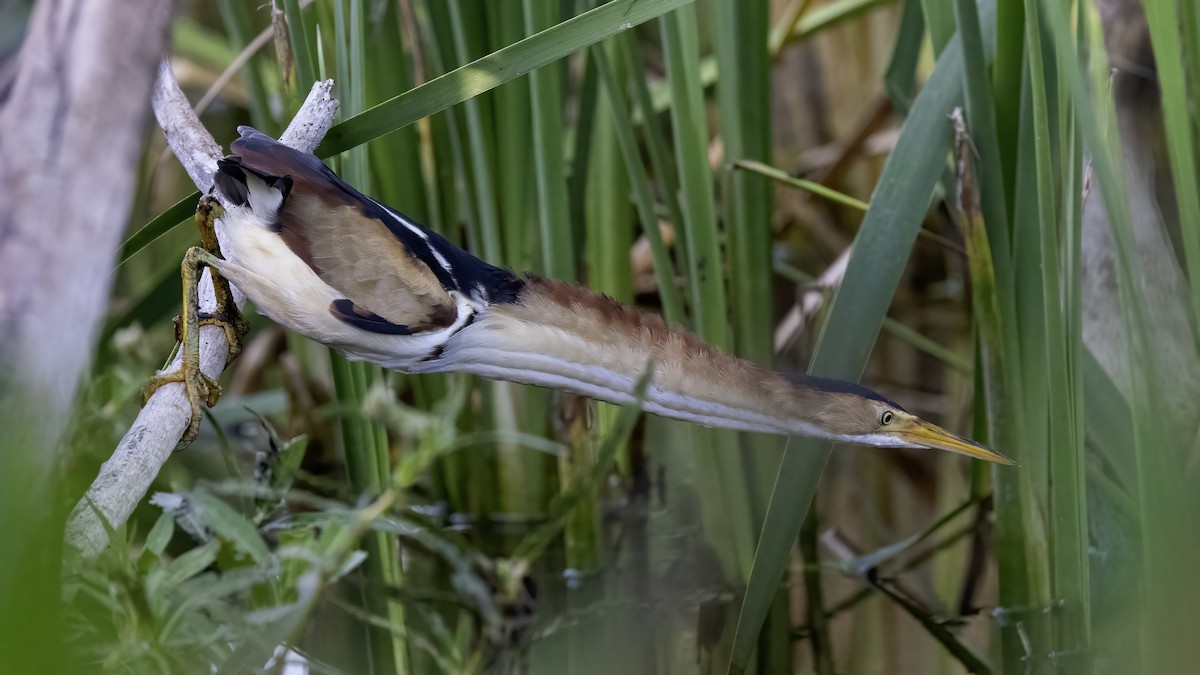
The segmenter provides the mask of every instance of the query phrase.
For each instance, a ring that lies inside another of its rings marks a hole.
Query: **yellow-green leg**
[[[181,365],[177,371],[157,375],[151,378],[143,392],[143,404],[161,385],[179,382],[184,383],[191,408],[191,418],[177,448],[185,447],[193,442],[198,433],[202,411],[201,400],[210,407],[216,404],[220,394],[220,388],[217,382],[200,371],[199,344],[199,328],[203,325],[215,325],[222,328],[227,338],[229,354],[226,360],[231,361],[241,352],[241,342],[249,327],[236,306],[228,282],[219,275],[221,260],[213,223],[224,213],[215,200],[206,197],[201,199],[196,215],[196,222],[201,234],[202,247],[193,247],[188,250],[181,265],[181,273],[183,284],[183,314],[176,318],[176,336],[180,343]],[[203,267],[210,267],[218,310],[212,315],[202,315],[199,310],[198,284]]]
[[[218,325],[225,331],[229,348],[228,362],[232,361],[241,353],[242,339],[247,333],[250,326],[236,306],[228,281],[218,273],[219,269],[215,266],[210,265],[217,310],[213,315],[200,315],[200,325]],[[215,229],[215,221],[223,215],[223,209],[215,199],[206,195],[199,202],[195,219],[200,233],[201,247],[219,260],[223,260]]]

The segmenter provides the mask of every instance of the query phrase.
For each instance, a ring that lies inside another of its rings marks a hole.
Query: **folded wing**
[[[386,334],[408,334],[441,329],[455,323],[458,303],[449,291],[459,289],[454,269],[440,245],[453,246],[422,228],[353,189],[314,156],[294,150],[248,127],[241,127],[241,137],[232,144],[233,155],[221,161],[221,172],[233,176],[240,170],[250,206],[278,204],[277,214],[258,214],[273,224],[287,246],[311,267],[318,276],[346,298],[333,303],[329,310],[338,318],[361,329]],[[282,198],[254,200],[256,177],[266,187],[286,186]]]

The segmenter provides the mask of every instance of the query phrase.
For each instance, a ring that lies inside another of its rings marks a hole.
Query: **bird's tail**
[[[214,177],[214,183],[217,190],[235,206],[247,206],[258,216],[268,223],[277,222],[279,211],[292,189],[293,183],[291,176],[274,176],[253,168],[244,163],[239,156],[231,155],[218,160],[218,170]]]

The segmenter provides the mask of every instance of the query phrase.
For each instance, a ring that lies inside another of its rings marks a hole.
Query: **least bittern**
[[[241,289],[262,313],[289,329],[340,351],[352,360],[364,360],[407,373],[460,372],[566,391],[617,404],[635,403],[635,386],[647,362],[656,366],[642,404],[647,412],[719,428],[818,437],[873,446],[939,449],[999,463],[1012,463],[999,453],[919,419],[885,397],[853,383],[804,376],[786,377],[725,353],[680,328],[579,286],[490,265],[394,210],[355,190],[313,155],[294,150],[249,127],[241,127],[230,156],[220,160],[214,185],[232,206],[222,214],[212,198],[202,200],[198,223],[220,218],[229,239],[224,251],[215,251],[215,237],[205,234],[206,247],[190,249],[184,264],[186,284],[190,284],[183,320],[184,368],[151,382],[186,381],[194,413],[184,444],[196,436],[201,399],[212,403],[217,386],[199,373],[195,284],[200,266],[208,266]],[[235,322],[226,293],[220,315],[202,319],[225,326],[233,350],[244,328]]]

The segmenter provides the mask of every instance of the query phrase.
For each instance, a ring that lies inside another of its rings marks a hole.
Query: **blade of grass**
[[[603,48],[593,48],[591,54],[605,90],[605,96],[610,105],[611,119],[633,194],[643,233],[650,242],[656,279],[665,318],[669,323],[680,323],[683,317],[682,299],[675,284],[675,268],[661,236],[652,192],[644,174],[630,113],[623,91],[616,81]]]
[[[776,24],[771,30],[768,39],[768,50],[773,58],[780,52],[787,38],[796,28],[799,22],[813,5],[813,0],[791,0]]]
[[[1200,73],[1200,4],[1191,2],[1183,2],[1178,5],[1184,48],[1186,52],[1187,64],[1186,71],[1194,77],[1196,73]],[[1081,12],[1081,21],[1084,14]],[[1086,34],[1080,30],[1081,35]]]
[[[600,85],[592,138],[592,147],[589,152],[588,187],[585,197],[585,232],[584,247],[587,264],[588,286],[628,304],[633,302],[632,265],[629,252],[634,240],[633,213],[628,198],[632,177],[624,168],[612,118],[616,104],[609,101],[609,87],[605,85],[605,71],[610,62],[606,57],[603,64],[599,61],[602,51],[612,49],[608,44],[594,47],[588,55],[595,59]],[[620,408],[606,404],[597,404],[595,429],[585,447],[579,448],[579,457],[563,463],[559,472],[563,485],[570,485],[582,465],[580,459],[594,461],[594,451],[617,422]],[[580,522],[582,531],[585,524],[594,527],[594,541],[598,543],[600,533],[597,504],[591,506],[593,517],[588,523]],[[618,460],[624,474],[628,476],[629,458],[628,446],[622,446]],[[615,89],[624,78],[610,68],[607,74]],[[587,552],[586,560],[595,567],[600,561],[600,551]],[[585,553],[584,547],[575,547],[576,555]],[[581,516],[590,511],[581,509]]]
[[[740,161],[735,164],[735,168],[751,171],[762,175],[775,181],[822,197],[829,200],[852,208],[865,213],[869,208],[869,204],[851,196],[832,189],[820,183],[803,179],[795,178],[776,168],[752,161]],[[965,253],[961,246],[949,239],[926,228],[922,228],[918,234],[948,250],[961,254]]]
[[[313,56],[313,48],[309,37],[308,22],[301,9],[299,0],[283,0],[285,16],[286,16],[295,65],[297,79],[300,90],[316,81],[316,66]]]
[[[600,79],[600,106],[596,113],[592,150],[589,155],[586,227],[588,236],[584,242],[588,266],[588,286],[628,303],[634,299],[634,278],[630,265],[629,249],[634,243],[634,233],[630,227],[631,211],[628,196],[632,177],[625,172],[612,119],[613,109],[620,103],[608,100],[611,89],[619,89],[620,73],[613,73],[608,59],[600,52],[607,46],[595,46],[592,53]]]
[[[537,199],[538,226],[541,242],[541,271],[549,276],[566,281],[575,281],[578,277],[575,261],[575,250],[566,182],[564,120],[561,104],[563,94],[561,71],[555,66],[533,69],[529,77],[533,138],[534,167]],[[525,32],[535,34],[552,26],[556,17],[553,3],[536,0],[523,0]]]
[[[326,136],[316,154],[326,157],[408,125],[422,118],[462,102],[613,35],[677,8],[690,4],[694,0],[615,0],[474,61],[334,126]]]
[[[1010,448],[1019,455],[1016,461],[1028,463],[1028,433],[1024,433],[1023,418],[1018,396],[1020,371],[1009,366],[1015,346],[1006,336],[1006,327],[991,257],[990,242],[980,209],[972,171],[972,145],[959,110],[955,119],[958,129],[956,211],[967,247],[972,283],[974,310],[978,332],[987,441],[999,447]],[[997,519],[996,532],[998,567],[1001,580],[1000,601],[1005,617],[1017,617],[1008,623],[1017,625],[1002,633],[1002,662],[1012,668],[1031,649],[1042,649],[1047,643],[1044,616],[1039,609],[1049,604],[1045,542],[1037,523],[1037,512],[1030,472],[1023,467],[1022,471],[993,472]]]
[[[995,105],[988,79],[987,55],[993,51],[985,42],[985,37],[981,30],[979,12],[975,0],[953,0],[954,17],[958,25],[959,38],[963,45],[965,110],[977,159],[976,163],[980,205],[989,236],[989,245],[997,283],[1005,316],[1014,316],[1011,304],[1012,271],[1009,221],[1000,144],[997,128]],[[1015,336],[1015,331],[1010,328],[1010,334]]]
[[[465,132],[462,156],[464,167],[470,174],[471,202],[474,207],[477,241],[473,242],[474,249],[486,260],[502,264],[515,264],[515,251],[506,250],[504,232],[509,228],[521,228],[525,222],[503,223],[502,218],[502,182],[497,163],[498,139],[492,124],[498,119],[499,108],[489,97],[476,96],[463,101],[458,110]],[[535,491],[521,488],[529,481],[540,481],[540,474],[531,472],[524,460],[527,455],[519,446],[502,442],[496,449],[494,470],[500,478],[497,490],[487,490],[485,502],[493,509],[522,513],[526,516],[534,514],[539,507],[526,499]],[[487,49],[484,25],[484,6],[455,0],[445,3],[455,63],[468,63],[475,54]],[[488,382],[484,389],[492,426],[505,435],[519,433],[521,390],[517,385],[504,382]],[[518,158],[524,167],[525,152],[521,154]],[[528,174],[528,170],[523,168],[515,173]],[[528,134],[526,126],[521,132]],[[506,171],[515,172],[511,166]]]
[[[916,92],[916,72],[924,42],[925,30],[924,12],[918,0],[904,0],[899,27],[887,69],[883,78],[884,87],[896,110],[902,114],[907,114]]]
[[[726,165],[745,160],[763,162],[769,158],[771,133],[769,58],[767,50],[768,3],[716,0],[714,20],[715,46],[720,72],[726,74],[717,83],[720,132]],[[761,261],[771,259],[771,217],[773,192],[770,183],[762,177],[746,172],[733,172],[729,180],[732,190],[723,196],[726,205],[724,223],[729,243],[728,263],[731,270],[729,296],[734,309],[732,345],[739,356],[769,367],[773,359],[772,334],[773,330],[771,272]]]
[[[986,66],[987,47],[975,3],[956,0],[955,11],[964,50],[964,89],[970,137],[964,122],[958,164],[959,209],[964,236],[967,240],[983,370],[988,439],[991,443],[1017,451],[1024,471],[994,473],[996,498],[998,557],[1001,579],[1001,604],[1008,608],[1043,607],[1049,600],[1047,550],[1038,522],[1040,511],[1036,486],[1045,483],[1046,419],[1050,407],[1067,405],[1064,395],[1047,399],[1039,383],[1066,372],[1062,358],[1055,361],[1053,375],[1047,357],[1051,338],[1043,332],[1051,319],[1061,329],[1061,311],[1057,301],[1047,308],[1041,297],[1017,304],[1017,293],[1036,295],[1045,291],[1041,228],[1032,229],[1038,218],[1025,216],[1017,241],[1023,244],[1020,273],[1013,273],[1003,161],[998,138],[996,114]],[[1045,650],[1052,644],[1047,625],[1038,611],[1014,610],[1020,626],[1002,633],[1003,660],[1008,665],[1019,663],[1025,649]],[[1074,425],[1069,411],[1055,407],[1065,418],[1056,428],[1062,432]],[[1030,205],[1040,204],[1038,196],[1026,190]],[[1022,386],[1038,388],[1027,397]],[[1059,340],[1052,348],[1061,351],[1066,344]],[[1059,288],[1055,270],[1053,289]],[[1038,335],[1021,343],[1022,336]],[[976,240],[986,232],[987,242]]]
[[[428,172],[428,202],[434,228],[454,239],[461,239],[460,225],[465,224],[468,243],[477,245],[479,237],[473,231],[478,223],[460,122],[461,110],[450,108],[429,118],[427,125],[416,125],[422,135],[422,165]],[[452,510],[478,516],[493,510],[493,505],[482,503],[496,494],[492,456],[481,447],[441,457],[435,468],[438,488]],[[423,66],[420,77],[436,77],[445,73],[454,62],[452,31],[448,3],[440,2],[412,2],[410,16],[416,21],[409,31],[417,41]],[[422,406],[433,406],[447,395],[447,379],[415,378],[414,385]],[[465,421],[487,425],[486,415],[473,415]]]
[[[682,204],[689,264],[688,276],[692,310],[697,334],[716,346],[726,348],[730,345],[727,315],[727,297],[720,263],[723,259],[717,230],[712,173],[707,159],[708,146],[707,121],[697,67],[698,33],[694,9],[686,8],[664,16],[660,22],[665,62],[672,93],[671,120],[675,138],[676,165],[679,170]]]
[[[649,85],[646,70],[642,60],[634,58],[633,50],[629,40],[616,40],[616,50],[623,67],[630,73],[636,105],[634,112],[634,124],[639,114],[644,121],[641,128],[650,162],[651,169],[659,185],[659,193],[666,206],[667,215],[674,228],[677,239],[676,249],[681,267],[689,270],[683,212],[679,199],[680,195],[678,173],[670,160],[669,144],[660,120],[655,113],[653,96]],[[680,316],[677,320],[684,325],[688,325],[686,317]]]
[[[357,114],[365,105],[365,83],[366,79],[364,50],[365,46],[361,44],[361,11],[360,0],[333,0],[337,85],[341,95],[343,116],[350,117]],[[366,193],[371,192],[367,152],[363,150],[345,152],[340,159],[341,174],[350,182]]]
[[[969,360],[902,323],[894,319],[884,318],[883,329],[895,337],[917,349],[937,359],[950,368],[966,376],[971,376],[973,368]]]
[[[553,65],[531,71],[525,92],[529,114],[522,137],[532,148],[537,239],[532,247],[534,266],[545,275],[568,281],[577,281],[576,251],[567,195],[562,82],[560,68]],[[545,458],[522,451],[524,476],[514,483],[515,488],[524,490],[526,507],[544,508],[554,489],[552,478],[554,468]],[[518,20],[522,37],[536,33],[553,25],[557,18],[555,4],[541,0],[522,0]],[[557,394],[525,389],[525,407],[531,416],[525,428],[547,428],[551,401],[560,401]],[[530,399],[531,395],[543,396],[542,403]],[[522,184],[528,180],[523,172],[519,177]],[[526,149],[517,152],[523,157]]]
[[[586,498],[593,497],[606,475],[610,472],[620,448],[626,444],[641,414],[642,403],[653,372],[653,363],[647,368],[634,387],[635,404],[620,407],[614,423],[598,448],[595,461],[591,466],[581,467],[580,473],[571,481],[571,488],[559,495],[552,503],[547,521],[522,539],[513,550],[510,558],[528,563],[540,558],[566,525],[568,515]]]
[[[1197,564],[1200,548],[1190,516],[1192,502],[1186,495],[1191,494],[1179,469],[1178,448],[1190,446],[1189,439],[1175,437],[1158,388],[1162,365],[1147,332],[1149,325],[1139,292],[1143,274],[1135,243],[1128,197],[1115,169],[1112,150],[1097,115],[1098,106],[1107,122],[1114,119],[1112,99],[1102,98],[1098,105],[1088,94],[1087,83],[1077,54],[1069,21],[1063,7],[1053,1],[1041,3],[1056,49],[1056,62],[1062,75],[1070,85],[1076,119],[1092,158],[1093,172],[1099,186],[1113,239],[1123,314],[1122,323],[1130,360],[1131,392],[1142,545],[1145,612],[1141,633],[1145,672],[1173,672],[1195,663],[1198,644],[1188,636],[1186,627],[1194,623],[1197,605],[1196,590],[1173,582]]]
[[[898,0],[835,0],[817,5],[804,14],[784,44],[804,41],[823,31],[859,17],[872,10],[894,3]]]
[[[616,33],[630,28],[695,0],[616,0],[477,60],[402,94],[334,127],[316,152],[319,157],[327,157],[409,125],[553,61],[597,43]],[[873,9],[897,0],[840,0],[813,8],[798,24],[789,41],[807,39]],[[576,142],[587,136],[587,122],[595,105],[585,96],[580,102],[581,115],[576,127]],[[699,63],[702,86],[709,87],[715,82],[717,74],[715,58],[707,57]],[[654,111],[666,110],[670,99],[666,87],[656,84],[651,90]],[[581,204],[578,179],[580,166],[576,161],[570,183],[571,205]],[[583,92],[594,92],[594,69],[587,67]],[[315,51],[319,63],[323,58],[317,26]],[[581,218],[573,217],[572,222],[582,222]]]
[[[950,145],[949,113],[962,97],[962,47],[952,42],[939,59],[935,71],[916,101],[876,188],[873,203],[860,228],[844,281],[835,296],[809,371],[817,375],[858,379],[883,320],[937,182],[941,179]],[[730,673],[743,673],[764,619],[831,450],[828,442],[794,438],[785,451],[755,555],[755,562],[743,602],[729,668]]]
[[[371,176],[376,196],[386,203],[401,206],[405,214],[422,223],[435,223],[429,202],[422,165],[420,130],[416,124],[373,141],[369,146]],[[395,3],[389,3],[383,13],[367,27],[367,59],[368,63],[366,93],[368,105],[385,100],[412,87],[413,55],[421,46],[408,43],[407,36],[402,32],[399,13]],[[388,68],[376,67],[379,63],[395,64]]]
[[[472,97],[462,101],[462,110],[467,131],[467,148],[466,158],[477,195],[476,200],[481,238],[477,252],[486,260],[497,262],[504,260],[501,239],[501,231],[490,149],[492,137],[485,128],[485,117],[480,99]],[[462,63],[470,60],[467,29],[461,0],[450,0],[447,4],[451,18],[452,38],[456,59]]]
[[[195,192],[180,200],[132,234],[123,244],[118,256],[117,269],[131,258],[160,237],[166,234],[182,223],[193,223],[194,215],[200,196],[200,192]]]
[[[1090,654],[1094,648],[1094,601],[1090,594],[1094,585],[1090,561],[1091,549],[1089,523],[1091,519],[1088,495],[1090,465],[1087,457],[1082,355],[1085,350],[1083,339],[1082,191],[1084,169],[1081,141],[1069,105],[1062,108],[1067,128],[1064,161],[1066,172],[1063,223],[1066,230],[1061,240],[1063,250],[1063,311],[1065,350],[1064,397],[1072,427],[1064,432],[1070,443],[1065,450],[1060,447],[1051,459],[1051,492],[1062,504],[1055,509],[1056,519],[1070,519],[1055,533],[1068,542],[1063,542],[1064,550],[1055,554],[1065,559],[1063,574],[1078,574],[1081,578],[1065,580],[1066,589],[1058,596],[1065,598],[1074,593],[1080,603],[1072,611],[1070,631],[1064,642],[1076,641],[1076,648]],[[1084,668],[1091,667],[1095,660],[1086,657],[1081,664]],[[1066,488],[1060,491],[1057,487],[1065,484]]]
[[[218,7],[232,46],[237,52],[246,47],[258,32],[253,26],[248,4],[229,0],[218,0]],[[270,112],[266,90],[261,74],[255,64],[251,63],[243,71],[250,97],[251,118],[255,127],[273,135],[277,130]]]
[[[1131,412],[1127,401],[1091,351],[1085,347],[1081,355],[1082,387],[1086,396],[1086,405],[1089,412],[1085,417],[1085,428],[1089,444],[1098,449],[1125,493],[1137,499],[1136,467],[1132,453],[1135,445],[1132,430]]]
[[[1043,478],[1049,474],[1044,466],[1047,456],[1046,443],[1049,437],[1048,425],[1049,387],[1044,360],[1046,337],[1041,268],[1041,239],[1038,194],[1032,96],[1027,72],[1021,92],[1017,163],[1015,176],[1013,241],[1014,261],[1017,266],[1014,271],[1014,296],[1016,305],[1021,308],[1021,315],[1013,320],[1018,332],[1016,347],[1026,357],[1014,375],[1019,378],[1020,397],[1024,418],[1024,458],[1020,460],[1024,466],[1038,465],[1035,475]],[[1045,481],[1037,481],[1041,497],[1045,496]]]
[[[713,0],[714,47],[721,76],[717,82],[718,124],[724,155],[724,165],[720,171],[723,189],[723,224],[728,244],[723,266],[728,267],[733,352],[740,356],[769,368],[774,361],[774,310],[771,268],[761,262],[771,259],[773,188],[767,177],[733,169],[732,163],[743,160],[768,161],[771,151],[771,40],[769,36],[770,1]],[[729,461],[740,459],[746,482],[742,491],[732,491],[728,497],[749,500],[742,508],[748,511],[752,521],[744,525],[751,534],[767,508],[766,487],[772,483],[781,445],[778,438],[759,434],[743,434],[731,438],[740,440],[741,457],[729,457]],[[777,672],[790,669],[791,645],[768,636],[787,632],[789,624],[786,595],[780,591],[770,615],[770,626],[760,644],[758,660],[762,670]]]
[[[952,4],[953,0],[921,0],[924,16],[925,24],[928,28],[931,43],[935,55],[941,54],[947,44],[955,33],[955,27],[954,12]]]
[[[1185,56],[1180,37],[1181,28],[1189,30],[1195,27],[1182,22],[1184,17],[1178,11],[1181,5],[1194,5],[1195,3],[1179,3],[1174,0],[1146,0],[1143,4],[1153,47],[1158,84],[1160,88],[1170,162],[1179,212],[1180,235],[1183,241],[1188,274],[1190,281],[1193,319],[1200,322],[1200,194],[1197,190],[1200,180],[1197,170],[1196,141],[1191,113],[1192,106],[1186,82]],[[1194,79],[1200,74],[1193,70],[1190,75]],[[1189,54],[1200,47],[1192,44]]]
[[[781,170],[753,160],[740,160],[735,163],[735,167],[757,173],[777,181],[819,196],[833,202],[845,205],[860,211],[866,212],[870,205],[860,200],[813,181],[793,177]]]
[[[497,195],[505,256],[503,262],[515,269],[531,269],[533,260],[531,249],[534,207],[531,198],[536,192],[527,177],[537,172],[530,150],[534,145],[535,125],[530,122],[533,113],[529,78],[520,78],[504,84],[488,94],[493,103],[492,123],[494,140]],[[494,49],[517,42],[527,36],[523,8],[524,0],[503,0],[483,4],[490,35],[489,43]],[[538,70],[543,71],[556,70],[552,65]],[[548,105],[560,105],[556,101]]]
[[[1068,367],[1072,397],[1073,418],[1076,424],[1074,432],[1079,452],[1086,452],[1086,419],[1084,373],[1084,356],[1087,351],[1083,337],[1083,251],[1082,247],[1083,199],[1087,177],[1084,161],[1083,142],[1074,113],[1065,81],[1060,79],[1059,100],[1066,102],[1061,108],[1060,119],[1066,128],[1067,147],[1064,152],[1067,177],[1065,192],[1063,221],[1068,229],[1063,241],[1064,250],[1063,275],[1065,289],[1064,300],[1067,334]],[[1089,59],[1088,12],[1077,7],[1077,57],[1084,62]],[[1088,477],[1100,471],[1084,457],[1081,466],[1083,477],[1079,479],[1086,489]],[[1089,524],[1091,517],[1086,499],[1082,504],[1083,512],[1089,514],[1085,521],[1085,535],[1090,537]],[[1095,602],[1090,598],[1091,572],[1089,563],[1088,608],[1090,613]],[[1090,555],[1090,542],[1084,542],[1089,545],[1085,554]]]
[[[335,378],[337,398],[357,413],[342,421],[347,465],[352,467],[352,485],[359,494],[380,495],[390,483],[391,472],[389,446],[385,427],[360,415],[367,391],[383,377],[382,368],[362,362],[351,363],[331,352],[331,362],[340,374]],[[334,13],[336,63],[343,115],[354,115],[365,107],[367,76],[366,67],[363,0],[335,0],[332,9]],[[365,537],[368,558],[363,566],[372,583],[403,586],[403,577],[394,538],[387,533],[376,532]],[[368,627],[374,672],[394,672],[400,675],[409,672],[408,645],[393,632],[376,627]],[[371,190],[367,147],[357,147],[340,156],[341,174],[349,183],[366,192]],[[394,628],[402,633],[406,624],[405,610],[401,604],[376,595],[363,595],[363,608],[369,612],[387,617]]]
[[[700,336],[716,346],[729,348],[728,308],[721,249],[714,206],[713,177],[708,161],[707,120],[699,74],[698,30],[695,9],[689,6],[666,15],[660,20],[660,32],[672,97],[670,112],[675,139],[676,164],[680,172],[680,190],[689,268],[687,273],[695,330]],[[701,486],[721,498],[705,501],[704,523],[713,541],[731,578],[744,579],[749,575],[753,547],[751,501],[746,493],[748,484],[740,458],[732,450],[737,447],[735,434],[697,430],[694,435]]]
[[[995,53],[992,84],[996,115],[996,135],[1002,139],[1018,139],[1021,111],[1022,79],[1025,60],[1024,38],[1025,34],[1024,2],[999,2],[996,6]],[[999,147],[1006,204],[1009,214],[1014,212],[1018,143],[1004,143]]]
[[[571,143],[570,168],[568,182],[568,200],[573,241],[583,241],[585,236],[583,227],[585,220],[585,198],[588,182],[588,171],[600,89],[598,76],[595,65],[585,52],[583,56],[585,60],[582,79],[576,97],[579,112],[574,125]],[[582,264],[581,252],[576,254],[574,266],[578,270]]]
[[[361,417],[352,415],[339,418],[338,425],[347,475],[352,489],[361,495],[377,495],[379,488],[375,475],[373,458],[368,456],[366,427]],[[335,399],[339,405],[352,410],[359,410],[354,373],[354,365],[337,354],[331,354],[330,359]],[[368,552],[368,560],[364,567],[364,573],[375,581],[382,582],[382,572],[379,539],[373,535],[364,542]],[[365,633],[368,652],[375,661],[385,663],[390,660],[390,655],[384,656],[381,647],[387,645],[385,632],[367,628]],[[382,613],[387,611],[382,603],[369,601],[364,597],[359,597],[359,603]]]
[[[1069,672],[1090,672],[1090,625],[1088,581],[1086,499],[1084,484],[1082,439],[1077,438],[1068,371],[1068,349],[1059,268],[1061,235],[1056,204],[1056,179],[1051,146],[1049,96],[1039,11],[1035,0],[1027,0],[1025,9],[1032,104],[1042,280],[1045,339],[1043,353],[1023,355],[1028,359],[1040,359],[1047,372],[1049,400],[1049,450],[1050,510],[1048,538],[1051,546],[1051,590],[1054,600],[1062,603],[1058,618],[1058,643],[1053,648],[1084,655],[1068,663]]]

